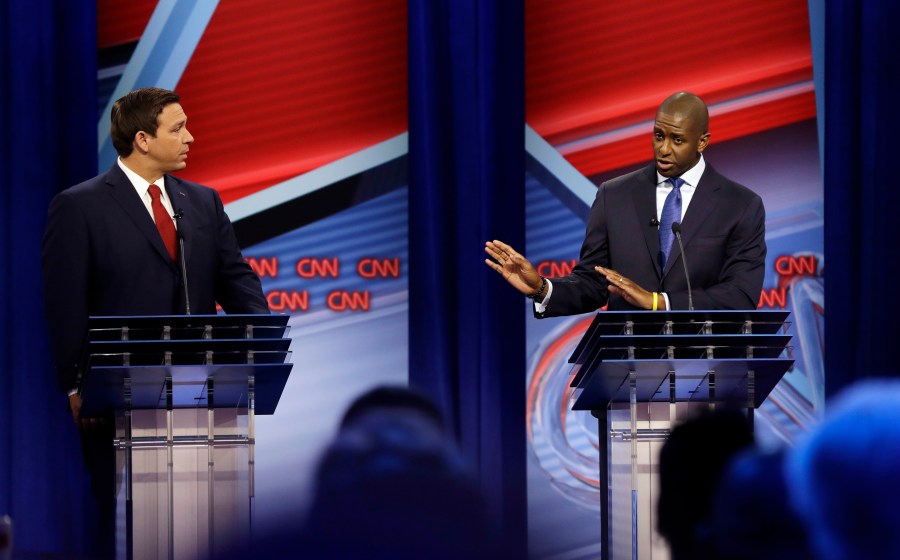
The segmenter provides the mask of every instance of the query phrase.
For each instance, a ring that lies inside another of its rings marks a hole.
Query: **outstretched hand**
[[[609,293],[620,296],[633,306],[649,310],[653,309],[653,293],[646,290],[629,279],[624,277],[614,270],[607,268],[596,266],[595,270],[599,273],[605,276],[609,283],[608,289]],[[657,301],[658,309],[665,309],[664,299],[660,296]]]
[[[491,258],[485,259],[485,263],[499,273],[515,288],[527,296],[531,296],[542,288],[543,280],[531,263],[522,255],[517,252],[510,246],[498,240],[486,241],[485,251]]]

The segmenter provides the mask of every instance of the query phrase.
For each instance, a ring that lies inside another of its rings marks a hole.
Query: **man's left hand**
[[[599,273],[605,276],[609,283],[608,289],[610,294],[618,295],[624,299],[633,306],[649,310],[653,309],[653,294],[617,272],[611,269],[596,266],[595,270]],[[665,305],[664,298],[658,295],[657,308],[659,310],[665,309]]]

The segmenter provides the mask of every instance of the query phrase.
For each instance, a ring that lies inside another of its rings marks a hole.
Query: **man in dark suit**
[[[228,313],[269,313],[258,277],[244,260],[218,193],[213,189],[176,178],[168,174],[185,168],[192,137],[186,126],[187,119],[176,93],[152,87],[134,91],[117,101],[112,108],[111,137],[120,158],[109,171],[59,193],[51,202],[43,244],[43,266],[46,312],[62,390],[74,390],[89,315],[164,315],[185,313],[184,291],[175,238],[165,241],[155,222],[168,220],[183,239],[191,308],[194,314],[215,314],[217,302]],[[153,187],[164,213],[155,217]],[[76,393],[71,400],[74,414],[80,404]]]
[[[128,93],[114,104],[111,114],[111,139],[120,157],[108,172],[59,193],[51,202],[43,244],[43,269],[46,315],[61,389],[68,393],[72,415],[78,423],[81,400],[77,390],[89,315],[168,315],[185,313],[186,307],[177,236],[183,239],[191,312],[198,314],[215,314],[217,302],[227,313],[270,313],[257,276],[243,258],[231,224],[216,190],[168,175],[184,168],[193,138],[186,126],[187,118],[176,93],[158,88],[145,88]],[[114,513],[112,427],[109,421],[103,430],[82,430],[82,445],[104,526],[110,529],[110,507]],[[99,550],[100,556],[107,556],[110,550]]]
[[[540,318],[590,312],[607,304],[610,310],[643,309],[647,310],[688,309],[688,284],[678,245],[674,240],[671,223],[680,223],[691,283],[694,309],[755,309],[762,289],[766,251],[764,207],[759,195],[717,173],[701,156],[710,139],[708,110],[704,102],[694,94],[682,92],[668,97],[658,109],[653,130],[654,164],[601,184],[589,216],[579,262],[568,276],[548,280],[540,276],[530,262],[506,243],[496,240],[486,243],[487,264],[502,275],[508,282],[535,301],[535,315]]]

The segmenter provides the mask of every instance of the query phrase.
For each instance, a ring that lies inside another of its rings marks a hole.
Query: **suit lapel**
[[[174,268],[174,264],[171,259],[153,220],[128,178],[115,162],[107,175],[106,182],[109,187],[110,195],[122,210],[131,220],[137,228],[147,239],[157,252],[168,264]]]
[[[643,170],[639,175],[639,183],[631,191],[638,221],[644,234],[645,244],[658,278],[661,276],[658,259],[659,247],[659,239],[658,228],[653,228],[649,221],[657,215],[656,196],[656,180],[655,167],[651,165]]]
[[[196,215],[194,208],[188,195],[180,181],[174,177],[166,175],[165,180],[166,189],[175,214],[182,216],[176,221],[178,232],[182,237],[184,241],[184,249],[185,263],[190,262],[193,230],[196,225],[195,221]]]
[[[717,193],[721,186],[718,176],[707,161],[706,167],[700,179],[682,222],[682,242],[685,247],[689,246],[690,241],[700,228],[703,223],[716,207],[718,198]],[[682,253],[676,240],[673,246],[664,271],[663,276],[667,275],[677,258]]]

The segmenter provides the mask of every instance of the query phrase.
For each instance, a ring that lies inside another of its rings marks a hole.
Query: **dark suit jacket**
[[[655,164],[616,178],[601,185],[590,213],[579,262],[569,276],[552,280],[553,292],[543,317],[577,314],[596,310],[608,302],[610,310],[634,309],[625,300],[617,296],[609,297],[606,279],[592,268],[597,265],[611,268],[648,290],[667,293],[672,309],[688,309],[687,285],[680,250],[676,242],[673,246],[665,270],[660,270],[658,262],[659,242],[658,227],[650,223],[657,214]],[[762,290],[766,252],[765,235],[765,211],[759,196],[715,171],[708,161],[682,222],[682,237],[688,265],[695,309],[755,309]]]
[[[74,388],[86,332],[87,317],[95,315],[164,315],[185,313],[180,268],[169,256],[152,218],[124,172],[115,163],[108,172],[61,192],[50,204],[42,251],[46,315],[61,388],[67,390]],[[215,190],[167,175],[164,183],[174,209],[184,212],[177,229],[184,239],[191,310],[193,314],[214,314],[217,301],[227,313],[269,313],[258,277],[244,260],[220,198]]]

